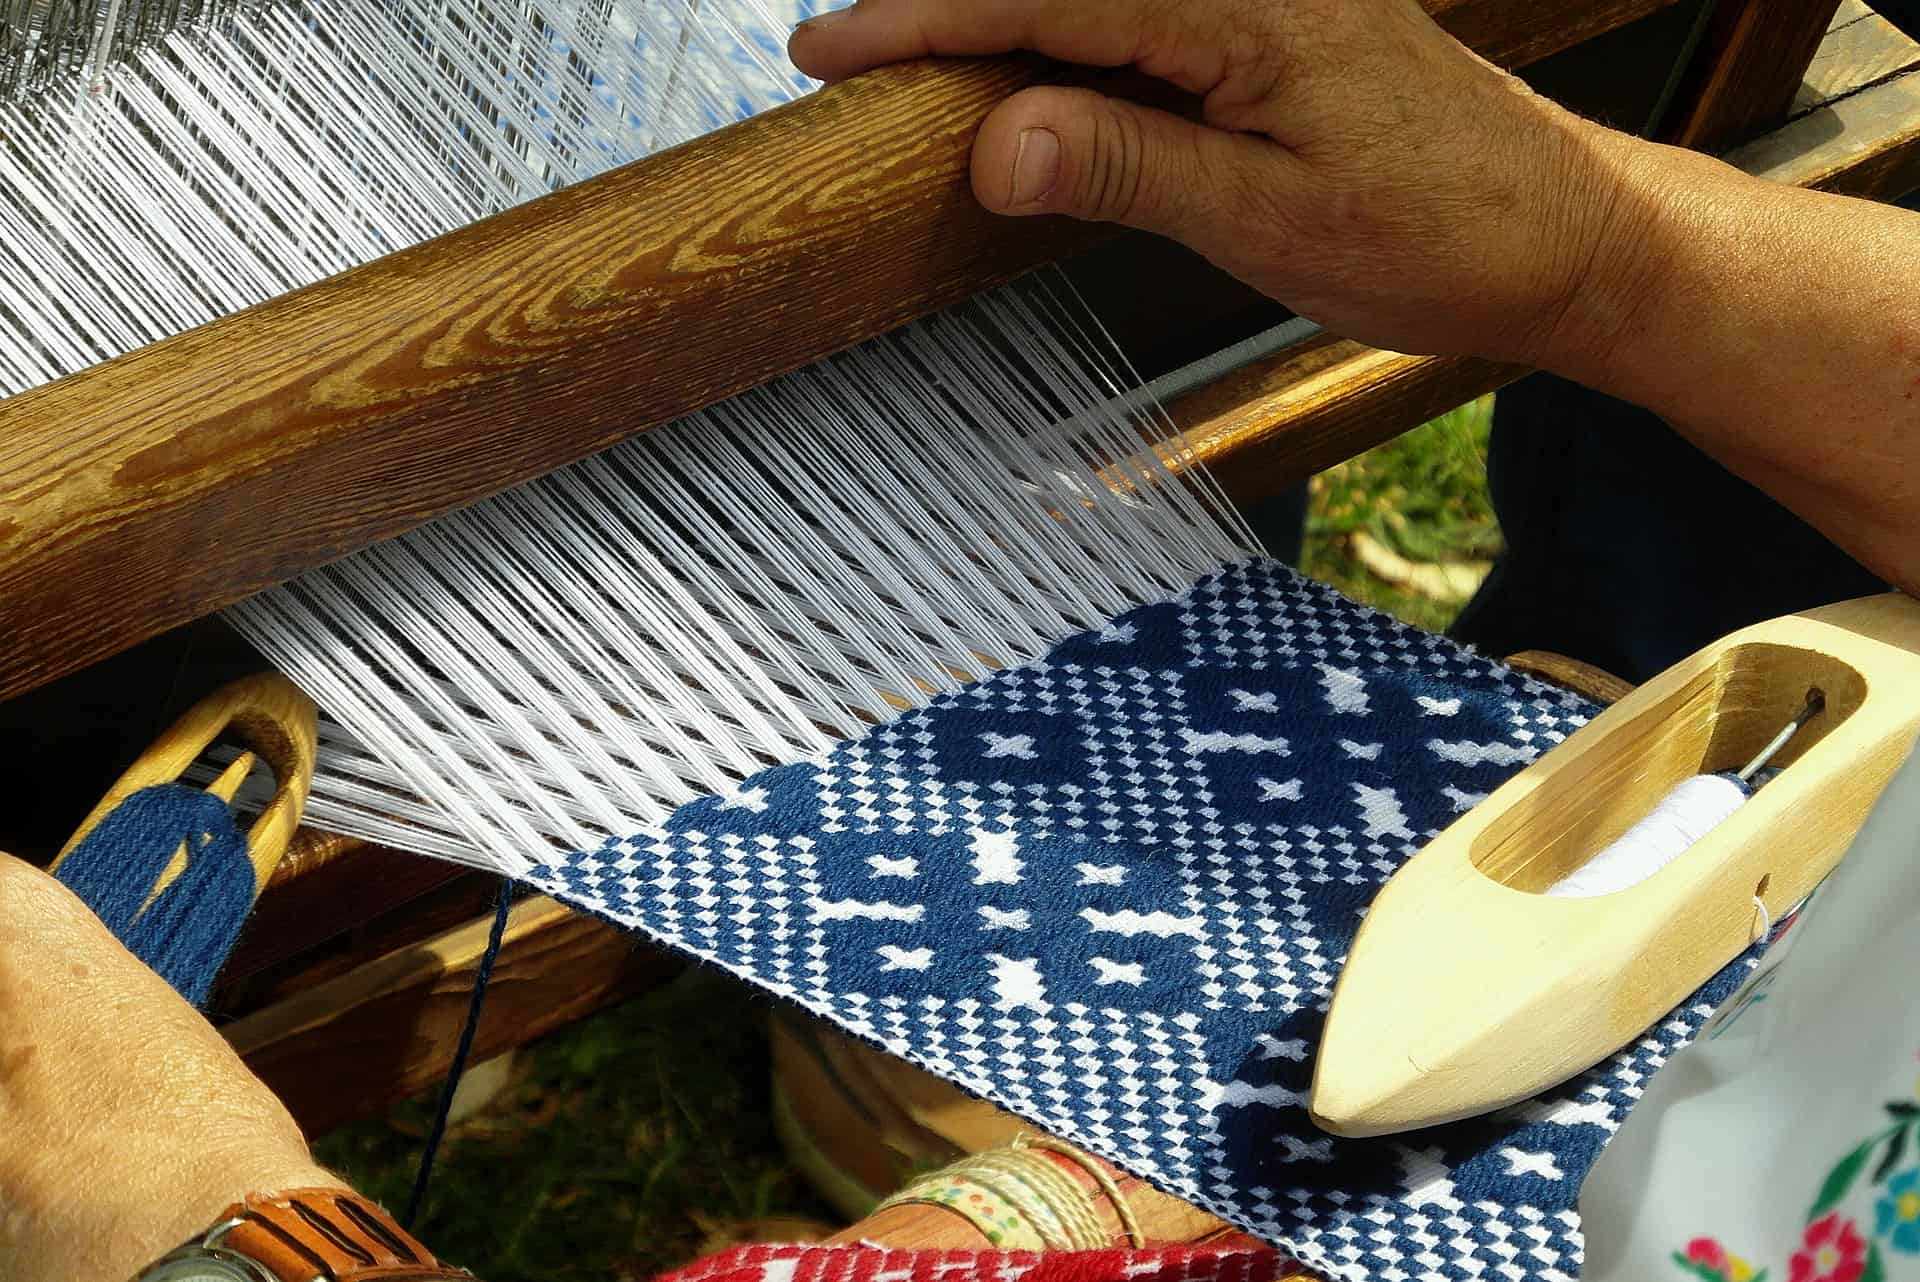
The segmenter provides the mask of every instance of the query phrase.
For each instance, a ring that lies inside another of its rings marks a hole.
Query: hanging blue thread
[[[173,783],[150,786],[129,796],[111,812],[59,863],[56,875],[92,909],[124,945],[196,1006],[203,1004],[220,969],[235,944],[254,902],[255,877],[246,842],[226,802],[209,793]],[[467,1016],[425,1146],[403,1224],[411,1225],[422,1208],[451,1111],[454,1092],[470,1057],[491,972],[500,951],[513,899],[513,882],[502,878],[488,942],[477,969]],[[156,897],[152,889],[184,841],[188,851],[185,870]]]
[[[435,1163],[450,1117],[456,1091],[472,1049],[490,976],[502,945],[513,900],[513,882],[504,876],[500,883],[489,939],[478,965],[465,1022],[445,1080],[430,1132],[425,1142],[415,1180],[401,1225],[411,1231],[425,1202]]]
[[[126,946],[197,1007],[205,1002],[213,981],[235,944],[254,901],[255,877],[246,842],[226,802],[216,795],[170,782],[141,789],[112,810],[58,866],[56,877],[79,895]],[[157,897],[152,890],[184,841],[188,859],[184,871]]]

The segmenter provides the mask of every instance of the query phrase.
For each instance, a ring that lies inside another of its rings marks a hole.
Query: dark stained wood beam
[[[1841,0],[1718,0],[1702,44],[1683,81],[1661,130],[1663,140],[1683,147],[1721,151],[1785,122],[1806,72],[1832,24]]]
[[[226,1026],[222,1031],[248,1064],[282,1099],[310,1138],[352,1119],[372,1115],[444,1078],[465,1021],[471,990],[491,925],[490,915],[390,953]],[[549,898],[534,897],[515,904],[489,986],[474,1046],[474,1063],[506,1052],[614,1001],[660,984],[684,967],[681,960],[599,920],[574,913]]]

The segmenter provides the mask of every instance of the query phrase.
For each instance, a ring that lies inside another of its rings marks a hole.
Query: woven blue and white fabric
[[[1591,705],[1350,602],[1267,561],[1226,565],[1174,599],[1140,608],[809,762],[762,773],[730,795],[685,805],[665,823],[535,872],[534,880],[556,895],[728,968],[1292,1251],[1306,1263],[1357,1282],[1436,1278],[1568,1279],[1579,1271],[1578,1184],[1654,1070],[1705,1021],[1743,967],[1731,967],[1636,1045],[1549,1096],[1497,1116],[1392,1140],[1338,1141],[1313,1128],[1303,1105],[1329,991],[1371,896],[1398,866],[1452,818],[1591,715]]]

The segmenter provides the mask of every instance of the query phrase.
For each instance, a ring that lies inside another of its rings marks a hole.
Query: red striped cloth
[[[735,1248],[695,1262],[659,1278],[655,1282],[1276,1282],[1294,1275],[1294,1266],[1285,1254],[1245,1238],[1224,1245],[1036,1253],[1016,1251],[899,1249],[868,1245],[754,1245]]]

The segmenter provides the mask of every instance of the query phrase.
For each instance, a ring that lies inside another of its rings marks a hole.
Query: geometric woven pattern
[[[805,763],[766,771],[730,794],[685,805],[665,823],[535,872],[532,880],[555,895],[729,969],[1270,1240],[1327,1273],[1364,1282],[1422,1278],[1566,1279],[1578,1273],[1578,1183],[1653,1071],[1701,1025],[1744,970],[1738,962],[1627,1051],[1547,1096],[1496,1116],[1388,1140],[1340,1141],[1314,1129],[1302,1105],[1326,1000],[1362,913],[1381,882],[1453,817],[1592,715],[1590,704],[1362,607],[1269,561],[1226,565],[1172,600],[1145,606]]]

